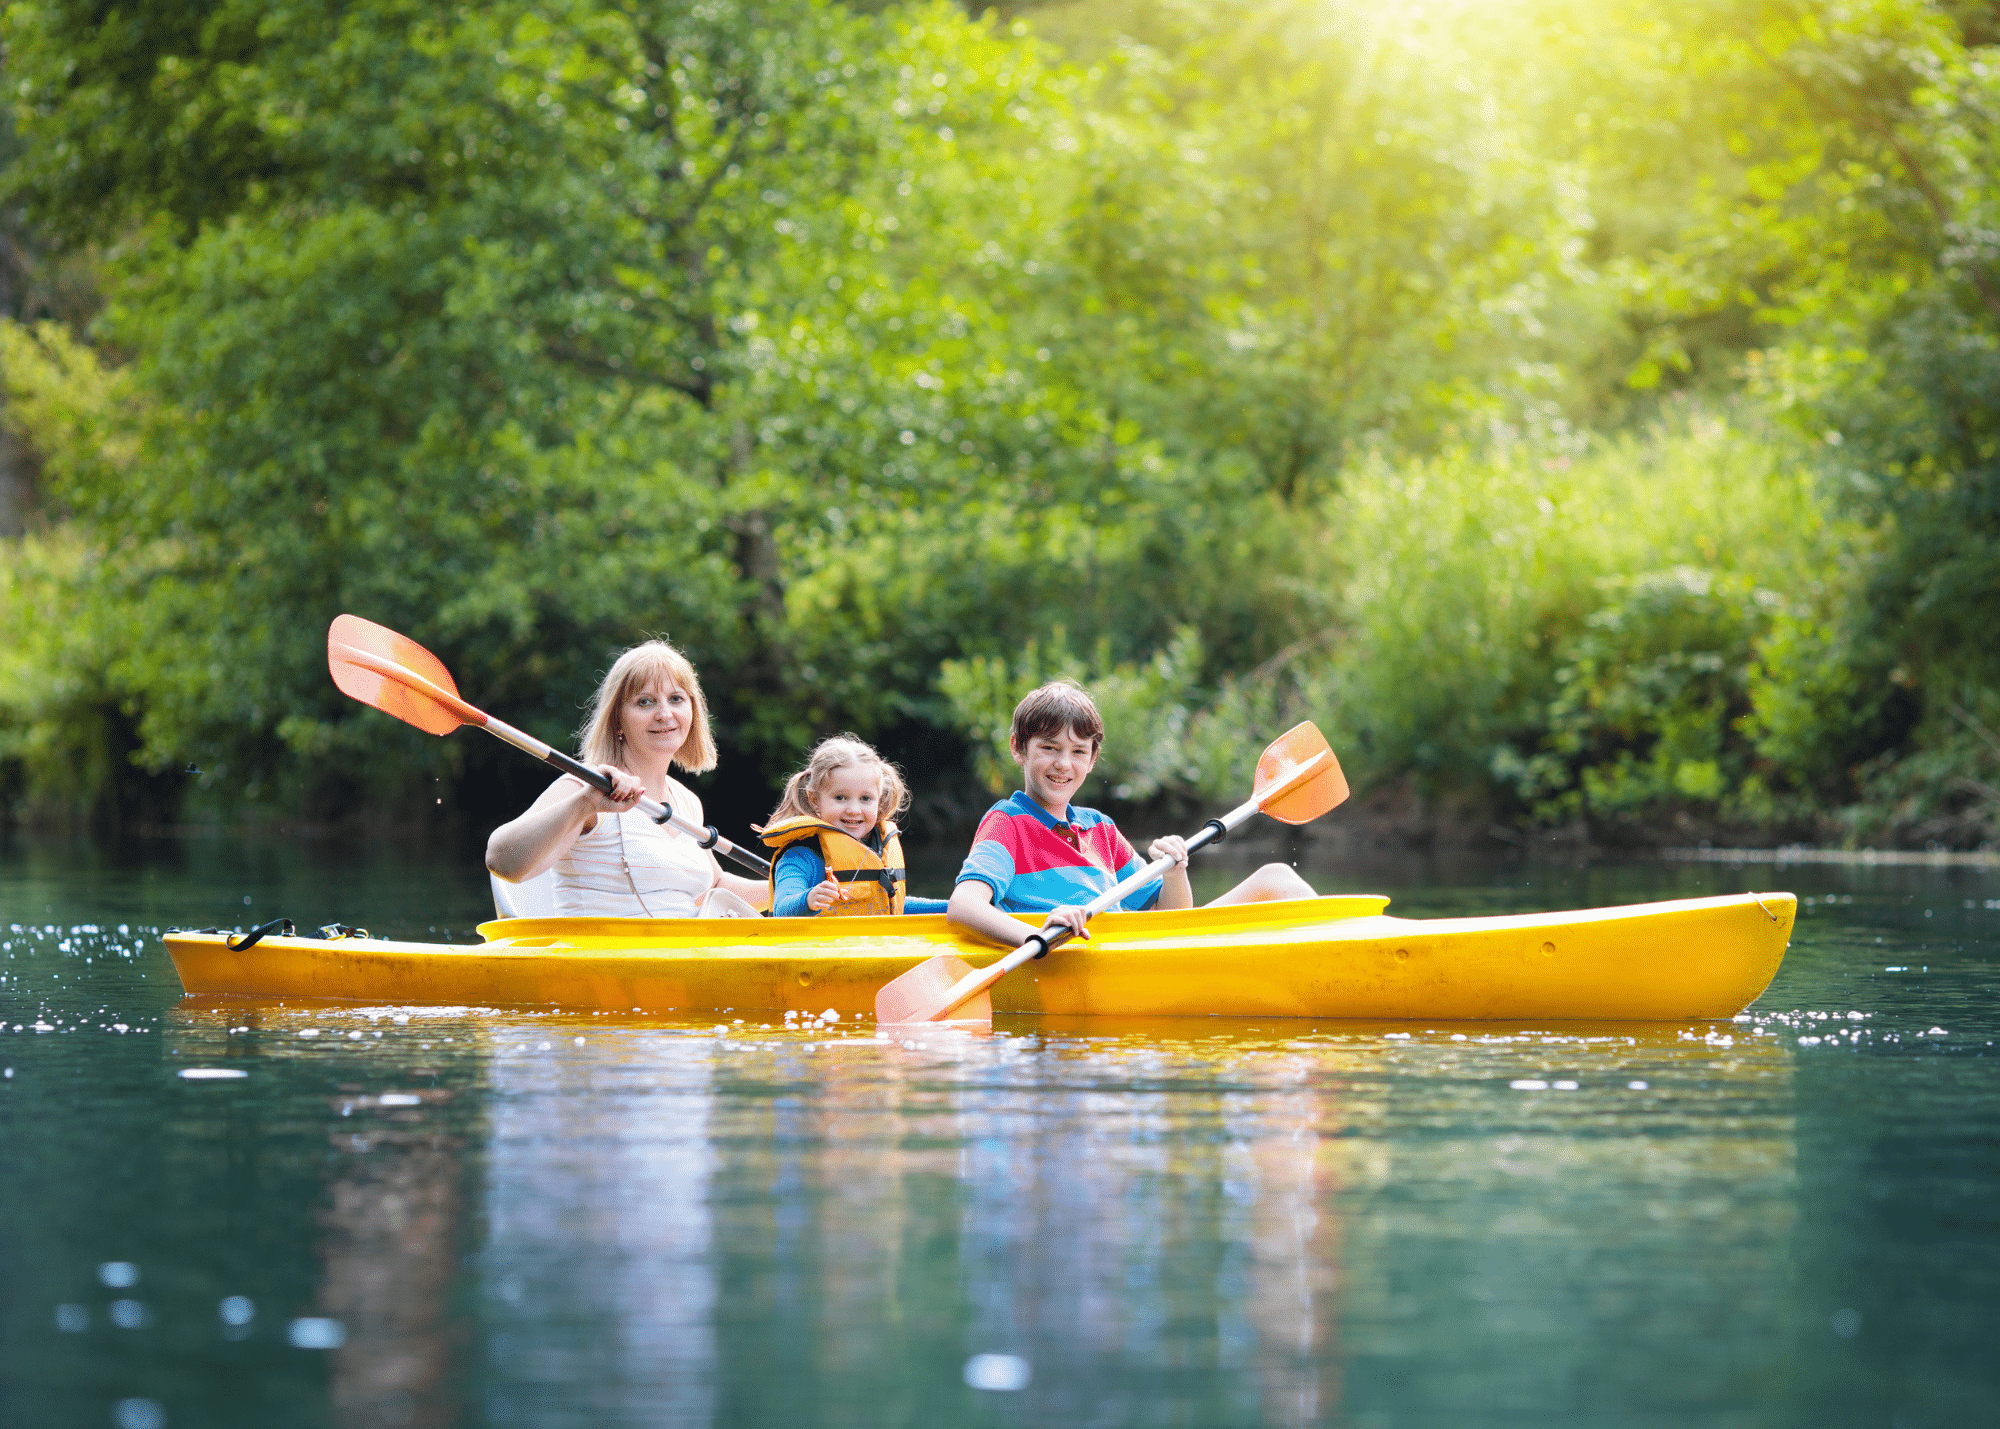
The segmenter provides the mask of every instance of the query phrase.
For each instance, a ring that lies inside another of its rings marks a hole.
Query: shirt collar
[[[1002,806],[1011,814],[1029,814],[1045,827],[1053,830],[1066,825],[1079,834],[1094,826],[1095,820],[1085,817],[1090,811],[1077,809],[1073,804],[1067,806],[1067,820],[1061,820],[1052,815],[1023,790],[1015,792]]]

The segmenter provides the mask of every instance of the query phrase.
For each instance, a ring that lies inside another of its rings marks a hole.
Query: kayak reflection
[[[1780,1404],[1796,1199],[1792,1051],[1727,1021],[1680,1024],[1331,1023],[1297,1019],[1002,1018],[991,1037],[878,1038],[848,1025],[454,1013],[450,1025],[471,1052],[444,1080],[458,1099],[408,1108],[411,1136],[363,1134],[362,1115],[384,1130],[378,1102],[327,1115],[339,1154],[320,1243],[323,1312],[346,1321],[350,1338],[334,1354],[341,1422],[363,1422],[357,1405],[443,1424],[457,1362],[477,1365],[477,1407],[466,1418],[498,1424],[949,1424],[981,1416],[1004,1396],[1022,1422],[1264,1423],[1272,1426],[1547,1413],[1581,1420],[1671,1414],[1677,1423],[1721,1422],[1748,1402]],[[969,1388],[963,1371],[974,1355],[1011,1356],[1027,1367],[1025,1387]],[[284,1028],[269,1044],[290,1056],[324,1058],[334,1040]],[[362,1025],[380,1009],[271,1013],[270,1033],[285,1019]],[[471,1139],[422,1139],[422,1117],[448,1117]]]

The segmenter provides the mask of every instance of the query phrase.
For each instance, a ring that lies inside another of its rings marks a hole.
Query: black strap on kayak
[[[294,924],[289,918],[280,917],[253,929],[239,941],[232,935],[224,935],[225,946],[232,951],[241,951],[252,947],[266,936],[275,933],[285,936],[293,936],[295,932]]]

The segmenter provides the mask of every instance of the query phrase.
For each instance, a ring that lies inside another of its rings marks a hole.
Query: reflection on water
[[[42,871],[39,921],[0,916],[0,1283],[0,1423],[111,1424],[156,1411],[169,1426],[987,1425],[1949,1424],[1978,1422],[2000,1392],[1989,1344],[2000,1323],[2000,1119],[1990,982],[2000,912],[1955,883],[1825,884],[1779,980],[1747,1020],[1676,1026],[1004,1018],[992,1039],[878,1040],[866,1026],[831,1030],[449,1009],[264,1006],[176,997],[147,924],[56,914],[62,880]],[[1562,894],[1499,889],[1484,907],[1599,902],[1716,889],[1620,868]],[[1027,1382],[1005,1391],[965,1383],[973,1355],[1017,1356]],[[1442,912],[1482,907],[1479,888],[1421,889]]]
[[[343,1326],[342,1343],[332,1353],[330,1396],[334,1423],[344,1426],[388,1424],[433,1429],[462,1422],[453,1368],[455,1335],[451,1299],[466,1208],[463,1187],[464,1140],[427,1126],[425,1099],[411,1093],[389,1093],[389,1107],[357,1091],[336,1099],[344,1128],[329,1137],[335,1162],[321,1214],[319,1310]],[[356,1110],[366,1115],[358,1127],[351,1121]]]
[[[1788,1251],[1796,1199],[1791,1052],[1775,1040],[1711,1028],[1423,1029],[1079,1023],[1017,1024],[994,1038],[908,1046],[769,1028],[626,1027],[547,1017],[482,1024],[484,1230],[477,1253],[481,1423],[935,1423],[996,1414],[1038,1423],[1320,1424],[1343,1418],[1443,1423],[1473,1413],[1668,1411],[1681,1423],[1735,1423],[1781,1394]],[[377,1133],[334,1184],[321,1304],[371,1329],[339,1352],[332,1396],[343,1422],[451,1422],[438,1371],[453,1338],[439,1268],[450,1266],[454,1140]],[[972,1353],[1016,1354],[1032,1366],[1032,1383],[1008,1403],[966,1388],[956,1372]]]
[[[639,1030],[618,1038],[610,1056],[583,1053],[566,1034],[533,1025],[497,1031],[488,1044],[489,1136],[484,1155],[486,1231],[480,1255],[485,1418],[495,1424],[715,1423],[716,1392],[714,1236],[708,1202],[718,1154],[711,1138],[712,1070],[706,1042]]]

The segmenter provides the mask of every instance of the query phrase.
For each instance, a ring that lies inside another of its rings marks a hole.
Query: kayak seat
[[[534,918],[555,916],[554,897],[555,870],[550,869],[535,877],[518,883],[510,883],[489,872],[489,876],[496,912],[499,918]]]

